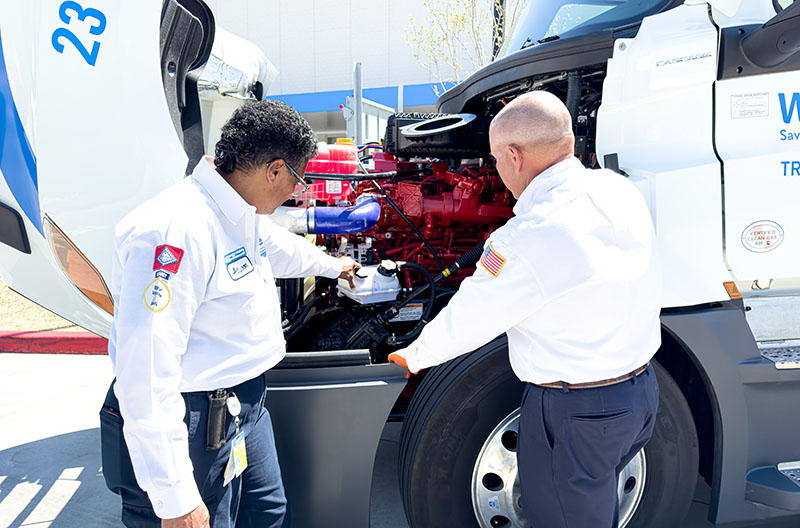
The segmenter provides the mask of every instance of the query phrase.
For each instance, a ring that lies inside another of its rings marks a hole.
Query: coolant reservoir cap
[[[398,270],[397,262],[390,260],[382,260],[377,268],[377,272],[381,275],[387,277],[395,276]]]

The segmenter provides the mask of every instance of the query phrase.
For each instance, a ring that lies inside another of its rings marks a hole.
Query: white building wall
[[[417,20],[424,20],[426,11],[421,0],[205,0],[213,11],[218,25],[257,44],[279,70],[279,75],[269,91],[270,95],[292,94],[352,89],[353,62],[361,61],[363,65],[363,82],[364,88],[430,83],[438,81],[417,62],[405,40],[405,34],[412,16]]]

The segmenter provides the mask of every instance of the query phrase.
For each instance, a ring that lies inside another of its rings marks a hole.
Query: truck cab
[[[800,418],[800,277],[793,262],[800,253],[800,217],[792,206],[800,184],[800,104],[799,3],[729,0],[543,0],[529,3],[495,61],[440,96],[437,115],[397,114],[390,118],[382,145],[363,146],[373,165],[364,173],[313,175],[322,184],[349,182],[333,203],[312,195],[285,205],[283,220],[328,252],[349,255],[371,269],[395,270],[374,295],[338,295],[340,286],[327,280],[279,280],[288,354],[269,375],[270,407],[295,526],[369,526],[369,489],[378,441],[387,420],[403,420],[398,466],[402,499],[410,526],[525,526],[516,476],[516,438],[522,385],[510,369],[504,335],[468,354],[406,380],[385,358],[418,332],[422,321],[442,308],[471,270],[462,267],[440,282],[428,277],[450,267],[511,216],[513,201],[490,164],[487,125],[504,104],[528,90],[549,90],[564,100],[573,118],[577,157],[587,166],[613,169],[633,181],[649,205],[663,260],[662,346],[654,358],[662,394],[654,439],[619,475],[620,527],[670,527],[679,525],[690,505],[699,475],[711,488],[710,520],[718,525],[796,525],[800,517],[800,452],[796,440]],[[114,307],[108,292],[114,225],[133,208],[188,174],[203,154],[212,152],[219,126],[239,103],[266,97],[276,70],[255,46],[216,27],[212,11],[200,0],[150,0],[131,6],[100,1],[40,0],[26,4],[0,2],[0,99],[3,105],[0,193],[0,273],[12,289],[100,336],[108,336]],[[391,318],[384,314],[428,281],[430,290]],[[350,221],[356,212],[366,216],[356,229]]]

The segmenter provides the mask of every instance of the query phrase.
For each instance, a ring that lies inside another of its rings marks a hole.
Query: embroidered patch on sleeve
[[[507,261],[493,249],[490,242],[480,260],[481,265],[493,276],[497,277],[499,273]]]
[[[167,307],[171,299],[171,293],[166,283],[159,278],[148,285],[144,293],[143,299],[146,307],[153,312],[158,312]]]
[[[185,250],[169,245],[161,245],[156,248],[153,269],[154,271],[162,269],[174,274],[177,273]]]

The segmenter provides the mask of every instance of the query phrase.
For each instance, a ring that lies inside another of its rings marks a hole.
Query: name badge
[[[227,486],[235,477],[239,477],[248,465],[244,433],[240,432],[235,437],[232,442],[229,456],[224,473],[224,480],[223,487]]]
[[[246,254],[244,247],[240,247],[234,251],[225,255],[224,260],[228,274],[234,281],[238,280],[252,272],[254,268],[249,258]]]

